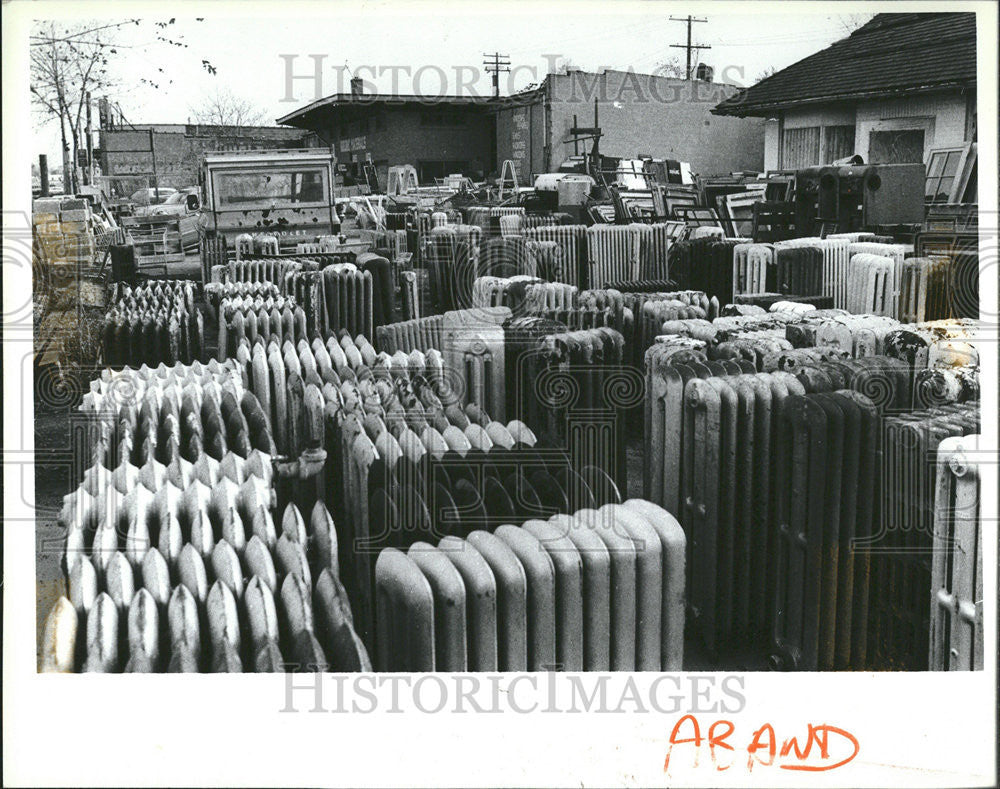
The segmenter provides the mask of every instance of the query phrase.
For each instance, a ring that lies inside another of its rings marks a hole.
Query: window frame
[[[269,202],[261,201],[248,201],[228,203],[222,203],[222,181],[229,176],[235,177],[277,175],[300,175],[306,173],[319,173],[323,192],[326,196],[317,201],[284,202],[283,207],[310,208],[328,207],[332,198],[332,191],[329,177],[328,167],[313,165],[302,165],[300,169],[290,169],[288,165],[260,168],[253,168],[248,170],[234,168],[230,170],[220,169],[212,174],[213,200],[217,206],[217,210],[226,211],[255,210],[268,210],[281,199],[273,197]]]

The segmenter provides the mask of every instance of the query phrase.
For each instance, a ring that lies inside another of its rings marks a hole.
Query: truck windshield
[[[217,173],[214,178],[216,197],[219,207],[252,204],[266,205],[322,203],[326,202],[324,170],[275,171],[274,170],[248,173]]]

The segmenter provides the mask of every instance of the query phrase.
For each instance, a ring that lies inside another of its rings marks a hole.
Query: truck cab
[[[335,208],[334,190],[335,156],[330,149],[297,149],[291,150],[239,151],[206,153],[203,166],[203,185],[205,196],[201,229],[208,238],[224,237],[229,247],[233,246],[236,237],[242,234],[270,234],[277,237],[282,252],[294,251],[296,244],[315,241],[318,236],[339,233],[340,221]]]

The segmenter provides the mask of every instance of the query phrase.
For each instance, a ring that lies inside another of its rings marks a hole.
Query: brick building
[[[705,175],[762,169],[764,158],[764,121],[746,123],[710,114],[717,103],[738,93],[738,86],[701,80],[686,80],[610,69],[595,74],[574,69],[564,74],[548,74],[539,87],[500,100],[497,112],[497,160],[512,159],[524,181],[530,173],[553,172],[575,152],[570,131],[574,126],[593,127],[596,101],[601,151],[605,156],[630,159],[646,156],[690,162],[693,172]],[[591,142],[582,143],[589,150]]]
[[[412,164],[416,169],[421,183],[432,183],[434,179],[454,172],[480,179],[494,169],[494,119],[489,98],[448,96],[429,98],[410,95],[364,94],[355,84],[351,93],[338,93],[314,102],[279,119],[279,123],[310,130],[325,144],[334,145],[340,170],[347,180],[363,181],[362,166],[370,155],[384,186],[390,165]]]
[[[161,187],[183,188],[198,185],[203,154],[208,151],[294,148],[311,147],[320,143],[314,136],[302,130],[283,127],[237,127],[188,124],[116,124],[112,127],[103,126],[99,130],[99,142],[95,157],[104,176],[156,176]]]

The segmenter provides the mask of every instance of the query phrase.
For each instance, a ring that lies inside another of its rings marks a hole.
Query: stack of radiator
[[[914,377],[907,361],[868,353],[893,353],[892,329],[869,319],[881,331],[878,342],[859,343],[844,316],[826,316],[796,338],[826,341],[826,346],[758,350],[774,346],[775,337],[755,331],[726,334],[720,318],[700,333],[663,337],[647,352],[646,444],[646,496],[677,514],[689,537],[689,605],[693,622],[710,652],[728,653],[745,644],[765,645],[777,667],[815,669],[867,668],[871,666],[926,667],[930,609],[930,554],[915,560],[905,550],[882,555],[859,549],[859,544],[882,543],[894,551],[930,540],[933,506],[933,451],[943,437],[977,430],[977,404],[952,404],[912,414]],[[721,359],[727,342],[757,346],[758,352],[737,362]]]
[[[268,282],[283,286],[287,275],[292,272],[303,270],[315,270],[318,265],[312,258],[263,257],[231,261],[224,265],[212,266],[212,283],[235,283],[240,282],[253,283]]]
[[[947,439],[979,433],[980,428],[978,403],[965,403],[906,413],[884,420],[880,504],[882,513],[881,526],[860,550],[867,550],[870,557],[872,591],[868,638],[873,647],[873,669],[927,670],[930,645],[930,624],[938,609],[937,590],[947,585],[949,573],[933,575],[935,552],[934,530],[936,520],[977,519],[974,513],[953,509],[953,498],[944,491],[939,510],[935,495],[939,485],[952,484],[950,467],[937,462],[939,446]],[[964,569],[950,581],[961,585],[964,574],[974,575],[977,558],[974,553],[963,556],[950,555],[951,563]],[[955,623],[959,630],[975,622],[965,609],[958,615],[967,621]],[[965,507],[977,506],[978,498],[966,499]],[[982,596],[971,599],[973,612]],[[940,459],[946,464],[952,461],[947,452]],[[974,590],[967,588],[963,592],[969,600]],[[942,522],[943,536],[947,536],[947,524]],[[959,660],[970,660],[968,652]],[[932,600],[932,578],[935,596]]]
[[[588,462],[606,470],[623,489],[626,481],[625,460],[626,429],[620,413],[637,406],[642,399],[642,379],[639,373],[624,364],[624,340],[619,331],[606,327],[567,331],[559,323],[543,318],[526,317],[508,321],[504,326],[506,353],[507,411],[520,417],[547,445],[569,449],[574,446],[587,447]]]
[[[433,302],[438,312],[462,308],[471,304],[471,286],[479,271],[481,228],[475,225],[447,225],[432,230],[426,237],[421,248],[421,258],[429,273]]]
[[[285,338],[296,339],[308,336],[305,311],[296,305],[293,299],[279,296],[264,297],[224,297],[219,304],[218,316],[219,324],[218,347],[218,358],[222,360],[235,357],[238,348],[246,339],[251,345],[259,341],[267,343],[272,336],[280,341]]]
[[[582,225],[559,225],[527,228],[525,234],[528,239],[538,242],[551,242],[558,253],[554,254],[543,275],[548,281],[561,282],[580,287],[586,284],[585,274],[581,274],[584,269],[587,258],[588,243],[587,228]]]
[[[375,570],[378,613],[377,668],[390,671],[457,671],[630,670],[677,671],[683,664],[684,535],[671,515],[646,501],[632,500],[541,520],[471,532],[464,538],[446,537],[434,544],[417,541],[405,552],[388,548],[379,555]]]
[[[640,279],[641,238],[652,231],[644,225],[604,225],[598,224],[587,228],[586,233],[588,267],[586,284],[592,288],[602,288],[609,281],[634,280]]]
[[[670,268],[670,274],[680,287],[700,290],[724,304],[732,300],[733,289],[733,270],[734,250],[739,242],[735,240],[712,237],[692,238],[693,239],[676,243],[672,250]]]
[[[205,350],[203,319],[201,313],[194,305],[195,282],[186,280],[170,282],[155,282],[135,287],[116,282],[112,294],[112,306],[105,318],[102,330],[103,359],[106,365],[116,367],[128,365],[190,363],[201,358]]]
[[[215,363],[205,366],[128,370],[95,381],[83,409],[91,417],[93,462],[78,489],[66,497],[60,520],[67,531],[64,566],[68,580],[68,597],[60,597],[47,618],[40,670],[110,672],[203,671],[366,670],[368,657],[353,629],[350,607],[339,579],[337,536],[331,516],[321,504],[312,509],[308,525],[294,504],[283,509],[280,537],[274,524],[274,447],[260,402],[242,388],[233,366]]]

